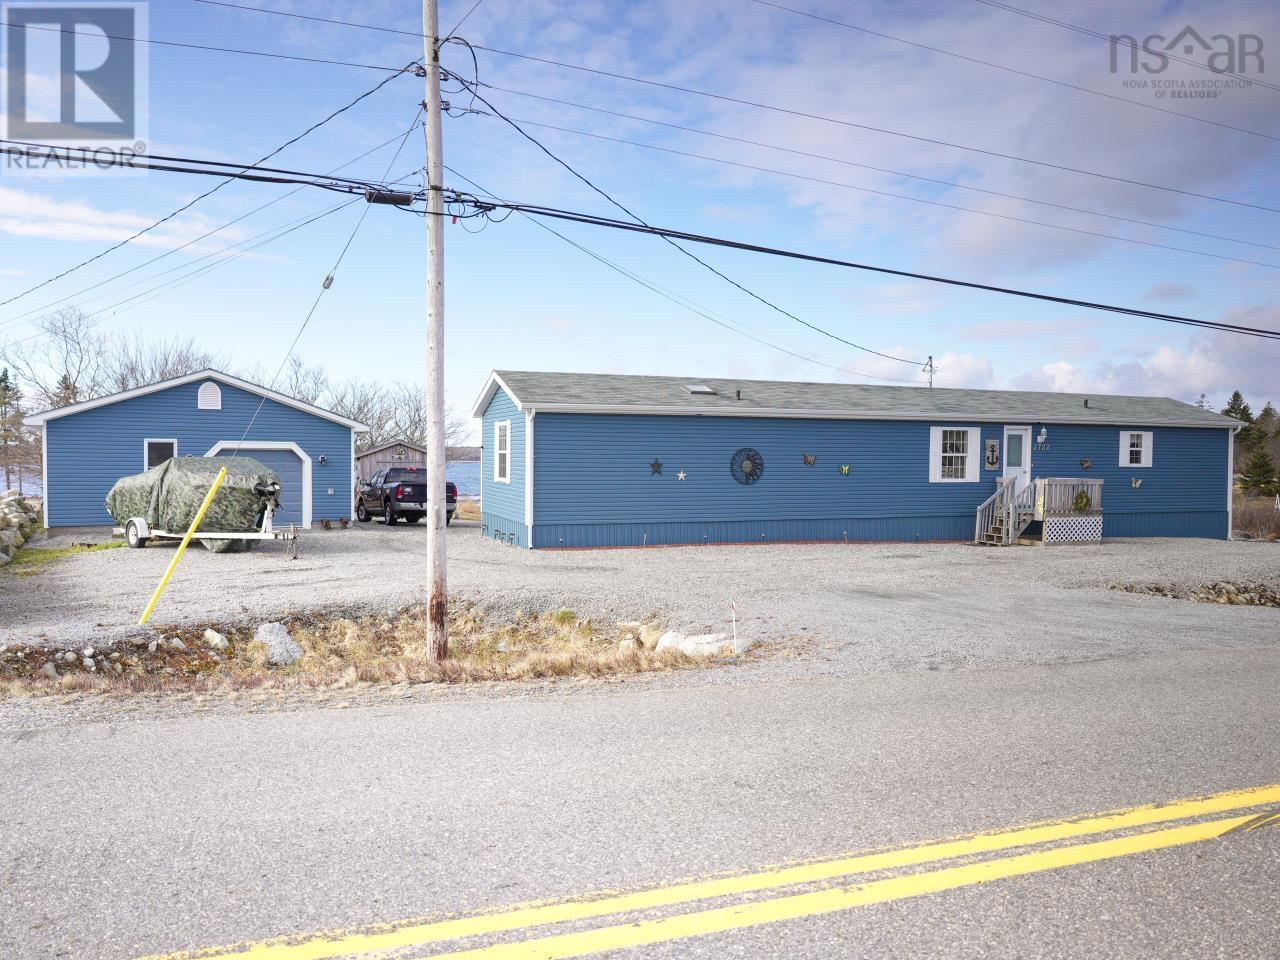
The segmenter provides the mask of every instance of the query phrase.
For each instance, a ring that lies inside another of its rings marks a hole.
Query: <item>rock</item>
[[[173,650],[180,651],[184,651],[188,648],[184,641],[179,638],[175,637],[166,641],[167,646]]]
[[[52,661],[48,661],[41,666],[38,672],[42,675],[50,679],[57,679],[59,675]]]
[[[203,638],[206,646],[210,649],[216,651],[221,651],[226,649],[230,645],[225,636],[210,628],[204,631]]]
[[[289,635],[287,630],[283,624],[272,622],[262,624],[257,628],[254,638],[255,642],[260,643],[266,648],[268,663],[273,666],[286,666],[294,663],[303,656],[301,648]]]
[[[658,640],[655,650],[660,653],[666,650],[673,650],[694,657],[705,657],[733,653],[733,644],[726,633],[715,633],[702,635],[686,636],[676,631],[668,631]]]
[[[87,659],[91,659],[95,654],[94,648],[90,647],[86,647],[82,652],[82,656]]]
[[[91,658],[84,658],[83,665],[85,669],[91,672],[95,672],[97,668],[95,661]]]
[[[659,625],[655,624],[648,624],[641,626],[639,632],[639,638],[644,649],[651,650],[655,649],[664,632],[663,628]]]
[[[158,640],[152,640],[147,643],[147,649],[149,653],[155,653],[158,648]]]
[[[619,642],[618,649],[619,654],[628,655],[643,651],[644,647],[638,638],[633,635],[628,635]]]
[[[62,656],[64,662],[73,665],[78,661],[78,657],[73,651],[66,651]]]

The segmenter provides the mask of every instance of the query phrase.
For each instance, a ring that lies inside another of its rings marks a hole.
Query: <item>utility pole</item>
[[[438,25],[438,0],[423,0],[424,49],[427,181],[426,217],[427,239],[427,376],[426,381],[428,413],[427,474],[429,525],[427,538],[428,564],[427,646],[429,660],[444,660],[448,652],[447,616],[447,541],[445,491],[444,378],[443,363],[444,341],[444,245],[443,157]]]
[[[934,376],[936,369],[933,362],[933,357],[931,354],[928,358],[928,362],[922,367],[922,371],[928,373],[928,385],[930,389],[932,389]]]

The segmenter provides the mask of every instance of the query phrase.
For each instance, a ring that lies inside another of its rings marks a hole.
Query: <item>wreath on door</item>
[[[757,451],[751,448],[741,448],[734,453],[730,461],[730,469],[732,477],[740,484],[749,485],[755,483],[763,473],[764,468],[763,459]]]

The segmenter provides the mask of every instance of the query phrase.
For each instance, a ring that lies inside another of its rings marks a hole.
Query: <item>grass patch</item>
[[[218,628],[231,643],[223,652],[210,651],[201,639],[206,626],[157,628],[154,633],[113,649],[93,652],[94,669],[87,668],[81,650],[78,662],[64,659],[65,652],[31,646],[0,652],[0,693],[34,695],[88,692],[124,694],[150,692],[225,692],[265,689],[331,689],[386,684],[453,684],[608,677],[706,666],[737,659],[733,657],[698,659],[673,651],[655,652],[652,647],[662,628],[655,622],[600,625],[568,611],[518,617],[515,621],[494,623],[472,607],[460,606],[450,609],[450,656],[437,663],[428,659],[422,607],[411,607],[389,616],[295,617],[285,623],[303,655],[293,666],[270,668],[265,647],[255,641],[253,627]],[[57,670],[56,679],[41,671],[51,661]]]
[[[1275,497],[1248,498],[1237,493],[1234,498],[1232,517],[1234,529],[1237,533],[1242,533],[1254,539],[1275,541],[1280,539],[1280,510],[1276,509],[1277,502]]]
[[[69,557],[123,547],[127,545],[122,541],[110,541],[102,543],[89,545],[73,545],[55,548],[33,547],[22,547],[15,551],[10,564],[3,568],[18,576],[31,576],[41,573],[52,564]]]
[[[481,518],[481,508],[478,500],[458,500],[455,511],[455,519],[459,519],[473,521],[479,521]]]

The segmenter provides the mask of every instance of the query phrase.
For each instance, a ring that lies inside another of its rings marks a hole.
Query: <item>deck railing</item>
[[[1094,515],[1102,513],[1102,479],[1082,478],[1037,478],[1035,482],[1035,519],[1042,519],[1048,515]]]
[[[974,542],[981,543],[985,533],[992,528],[995,518],[1003,514],[1014,491],[1014,486],[1009,482],[1009,478],[997,477],[996,482],[997,486],[995,492],[977,508],[976,515]]]
[[[982,543],[985,535],[998,531],[1002,545],[1011,544],[1021,533],[1028,522],[1033,503],[1032,496],[1035,489],[1029,485],[1018,491],[1012,478],[997,478],[997,490],[976,510],[975,542]],[[997,527],[996,522],[1002,518],[1004,522]]]

